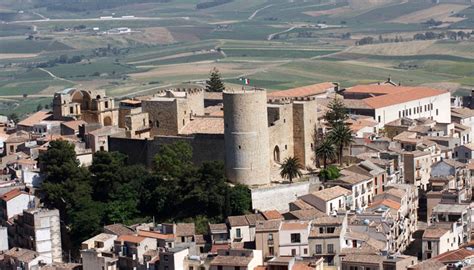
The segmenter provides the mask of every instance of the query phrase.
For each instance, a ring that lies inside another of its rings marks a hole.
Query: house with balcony
[[[280,220],[266,220],[264,221],[257,221],[256,228],[255,244],[257,250],[261,250],[263,258],[262,259],[266,261],[267,259],[279,256],[279,233],[280,225],[282,221]]]
[[[458,204],[440,203],[434,207],[432,212],[431,217],[428,223],[430,225],[438,223],[446,222],[455,223],[462,228],[461,239],[460,244],[468,243],[471,239],[471,209],[469,204]]]
[[[457,222],[439,222],[431,225],[427,228],[425,230],[422,237],[422,259],[427,260],[449,251],[458,249],[463,243],[463,231],[462,224]]]
[[[227,223],[229,230],[229,235],[231,243],[236,242],[247,243],[255,241],[255,228],[257,220],[266,220],[259,214],[247,214],[249,215],[233,216],[229,216],[227,219]]]
[[[346,247],[345,240],[345,234],[347,230],[347,218],[346,214],[341,216],[321,218],[314,220],[311,225],[311,229],[309,239],[309,247],[311,255],[317,258],[323,258],[326,265],[331,266],[340,267],[340,262],[339,255],[342,249]]]
[[[425,151],[415,150],[417,151],[408,152],[403,155],[404,161],[404,175],[405,183],[408,183],[414,185],[420,189],[427,190],[429,182],[432,162],[431,155],[430,151]]]
[[[211,240],[211,244],[214,245],[228,244],[229,242],[229,234],[228,229],[226,224],[224,223],[213,224],[209,223],[208,226],[208,230]]]
[[[327,186],[339,186],[347,189],[351,191],[352,195],[352,203],[349,203],[351,210],[363,209],[367,207],[371,202],[373,198],[374,194],[373,178],[372,175],[365,173],[355,172],[359,169],[352,168],[355,166],[350,167],[342,170],[341,172],[341,176],[339,179],[330,181],[324,184]],[[346,205],[348,204],[346,201]]]
[[[279,256],[294,256],[307,257],[311,256],[309,250],[308,239],[310,231],[311,225],[311,221],[284,221],[280,224],[279,233]]]
[[[122,269],[132,269],[136,268],[138,269],[144,266],[146,262],[144,258],[145,253],[150,250],[157,250],[157,240],[152,238],[136,235],[120,235],[114,242],[114,246],[113,250],[115,255],[118,256],[118,261],[117,268]]]
[[[351,201],[351,190],[338,186],[334,186],[324,189],[299,197],[299,199],[310,205],[320,211],[325,213],[329,215],[340,210],[345,210],[350,207]]]

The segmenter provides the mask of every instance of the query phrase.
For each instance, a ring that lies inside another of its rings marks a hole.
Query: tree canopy
[[[224,175],[224,166],[222,162],[205,162],[198,167],[192,163],[192,149],[189,144],[182,142],[162,146],[155,159],[155,171],[150,171],[141,166],[128,165],[126,156],[116,152],[96,152],[93,157],[93,163],[89,168],[81,167],[75,155],[74,145],[66,141],[52,141],[47,151],[39,155],[40,166],[46,177],[39,195],[46,207],[59,209],[62,221],[67,231],[68,239],[64,239],[65,248],[77,251],[81,242],[100,232],[103,225],[114,223],[132,224],[151,220],[153,216],[157,222],[180,221],[195,221],[202,231],[208,222],[223,222],[228,215],[237,215],[246,213],[251,210],[250,190],[244,185],[229,186]]]

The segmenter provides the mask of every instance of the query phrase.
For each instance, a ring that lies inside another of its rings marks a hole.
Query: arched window
[[[277,144],[274,148],[273,154],[273,158],[275,162],[280,163],[280,150]]]

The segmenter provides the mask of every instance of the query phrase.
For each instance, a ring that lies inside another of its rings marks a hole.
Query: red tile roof
[[[145,241],[146,237],[133,235],[122,235],[118,237],[116,241],[124,242],[137,243],[141,243],[144,239]]]
[[[346,93],[365,93],[375,96],[363,99],[364,103],[370,107],[374,109],[385,107],[398,104],[429,97],[436,96],[443,94],[448,93],[447,91],[435,89],[427,87],[406,87],[402,86],[380,85],[358,85],[345,90]]]
[[[6,202],[22,194],[29,194],[25,192],[20,190],[21,189],[14,189],[2,195],[1,199]]]
[[[375,201],[369,206],[372,207],[379,205],[383,205],[390,208],[398,210],[401,206],[400,203],[397,202],[393,200],[389,199],[385,199],[381,200]]]
[[[262,214],[266,220],[273,220],[284,219],[280,212],[276,210],[270,210],[262,213]]]
[[[279,98],[277,97],[284,98],[282,97],[289,98],[304,97],[316,95],[324,93],[329,89],[334,89],[335,85],[334,83],[330,82],[325,82],[323,83],[315,84],[307,86],[299,87],[291,89],[280,91],[272,92],[268,93],[268,97],[273,98]]]
[[[146,237],[163,240],[176,238],[174,234],[163,234],[158,232],[152,231],[138,230],[138,235],[141,236]]]
[[[449,251],[432,258],[446,264],[450,262],[458,262],[466,258],[474,255],[474,250],[470,250],[466,248],[460,248],[460,249]]]
[[[47,119],[52,116],[52,113],[49,111],[39,111],[31,115],[25,119],[19,122],[18,125],[23,126],[31,127],[36,124],[37,124],[42,121]]]
[[[308,228],[308,222],[285,222],[281,224],[281,230],[303,230]]]

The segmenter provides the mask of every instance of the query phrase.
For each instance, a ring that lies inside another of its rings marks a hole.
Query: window
[[[334,211],[333,210],[333,206],[331,202],[330,204],[330,212]]]
[[[291,243],[299,243],[301,242],[300,235],[299,233],[294,233],[292,234],[291,235]]]
[[[380,124],[381,120],[381,116],[378,116],[378,121]]]
[[[318,244],[315,246],[315,253],[318,254],[322,254],[322,245]]]
[[[465,158],[468,158],[468,154],[469,155],[467,151],[465,154]]]
[[[273,240],[273,235],[274,234],[270,233],[268,235],[268,240]]]
[[[181,242],[186,242],[186,240],[184,236],[181,237]]]
[[[109,104],[107,100],[105,103],[105,108],[108,108],[109,106]]]
[[[237,238],[241,238],[241,230],[242,229],[238,228],[236,230],[236,236]]]
[[[308,254],[308,249],[306,248],[305,247],[303,253],[306,254]]]
[[[223,266],[218,266],[217,269],[219,270],[223,270]]]
[[[189,266],[189,270],[194,270],[193,266]]]
[[[432,244],[431,241],[427,241],[428,249],[429,250],[433,249],[432,248]]]
[[[401,118],[401,111],[399,111],[399,118]]]
[[[334,245],[332,244],[328,244],[327,247],[327,252],[330,253],[334,253]]]
[[[164,261],[168,261],[169,260],[168,255],[164,255]]]
[[[182,120],[183,126],[185,125],[185,119]]]
[[[269,254],[273,256],[274,254],[274,247],[269,247]]]
[[[72,107],[70,107],[70,114],[73,114],[74,112],[74,108]]]
[[[155,122],[156,129],[157,128],[159,128],[160,124],[158,120]]]
[[[436,109],[436,115],[438,115],[438,109]]]
[[[236,270],[240,270],[240,268],[241,267],[237,266],[233,269]]]

